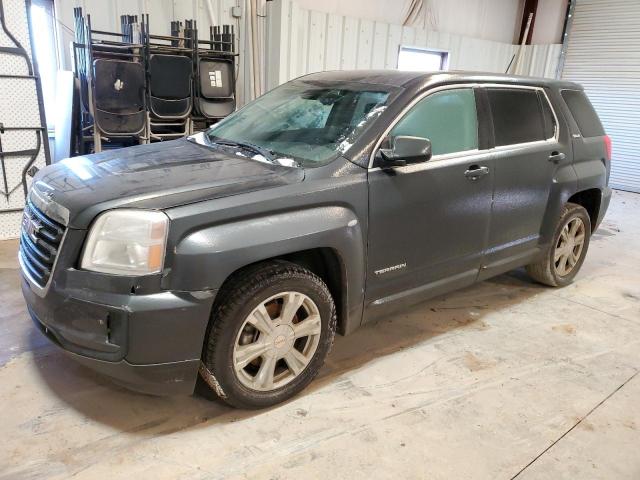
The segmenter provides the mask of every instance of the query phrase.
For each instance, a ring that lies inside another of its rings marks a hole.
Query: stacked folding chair
[[[206,119],[218,120],[227,116],[235,110],[235,74],[234,57],[225,55],[232,51],[234,40],[233,26],[224,25],[222,32],[218,26],[210,28],[210,42],[213,46],[212,50],[199,50],[197,67],[198,81],[198,93],[197,106],[199,114]]]
[[[117,33],[92,30],[90,16],[83,17],[81,8],[76,8],[74,12],[76,23],[75,62],[76,74],[79,80],[80,94],[82,101],[82,127],[79,137],[79,153],[99,152],[106,148],[117,148],[147,141],[146,124],[146,88],[143,46],[136,37],[140,37],[139,28],[136,16],[121,16],[122,33]]]
[[[149,125],[150,139],[163,138],[188,135],[190,130],[189,119],[192,107],[192,63],[190,58],[178,55],[155,54],[149,57]],[[177,127],[179,131],[171,133],[171,127]]]
[[[151,34],[149,30],[149,15],[142,16],[140,24],[137,16],[122,15],[120,33],[92,30],[90,15],[84,17],[80,7],[74,10],[75,24],[74,63],[80,108],[75,119],[76,129],[75,153],[81,155],[106,149],[183,137],[205,128],[235,111],[235,38],[232,25],[210,27],[209,40],[199,40],[195,21],[172,22],[170,36]]]
[[[93,61],[93,84],[94,88],[93,103],[95,118],[95,128],[100,137],[137,137],[144,131],[145,125],[144,70],[140,63],[104,58]]]
[[[148,31],[148,15],[147,22],[143,24],[143,30],[145,37],[148,95],[148,129],[150,142],[181,137],[191,133],[191,124],[190,119],[193,103],[193,48],[188,38],[180,37],[180,22],[171,22],[172,36],[151,35]]]

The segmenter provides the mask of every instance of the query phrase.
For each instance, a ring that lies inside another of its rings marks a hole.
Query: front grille
[[[34,206],[31,202],[27,202],[23,216],[20,241],[20,249],[23,266],[31,278],[42,287],[48,283],[59,249],[65,230],[64,226],[52,220]]]

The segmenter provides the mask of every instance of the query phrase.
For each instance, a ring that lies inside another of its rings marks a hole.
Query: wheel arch
[[[194,291],[211,290],[220,292],[232,277],[257,264],[275,260],[285,260],[307,268],[321,278],[327,285],[335,301],[338,315],[338,332],[344,335],[349,333],[361,324],[363,306],[366,244],[360,223],[354,212],[345,207],[331,206],[270,215],[192,230],[180,240],[173,250],[169,271],[164,281],[166,288]]]
[[[327,286],[333,298],[336,305],[338,333],[343,335],[358,325],[351,326],[348,311],[348,283],[346,266],[338,251],[328,247],[319,247],[310,249],[292,252],[264,259],[241,267],[232,272],[225,280],[220,288],[220,292],[225,291],[228,285],[234,281],[235,277],[248,273],[260,265],[276,261],[284,261],[293,263],[307,269],[322,279]],[[219,301],[223,301],[225,297],[218,295],[214,304]]]
[[[591,226],[592,233],[596,228],[600,212],[600,209],[602,201],[602,191],[598,188],[591,188],[574,193],[566,202],[577,204],[583,207],[589,215]]]

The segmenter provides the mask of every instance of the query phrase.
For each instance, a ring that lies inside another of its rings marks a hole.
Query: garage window
[[[446,71],[448,66],[448,52],[414,47],[401,46],[399,52],[397,69],[403,71]]]
[[[478,125],[477,121],[475,97],[473,90],[469,88],[461,89],[449,90],[431,94],[416,104],[395,126],[391,132],[391,137],[402,135],[428,138],[432,143],[432,155],[439,155],[478,149]]]
[[[530,89],[491,88],[487,90],[492,114],[496,147],[545,140],[544,123],[542,111],[536,90]]]

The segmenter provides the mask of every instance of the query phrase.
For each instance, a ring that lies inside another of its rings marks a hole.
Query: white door
[[[578,0],[575,6],[562,78],[582,84],[597,112],[608,135],[612,138],[613,151],[610,186],[624,190],[640,192],[640,106],[640,17],[640,0]]]

